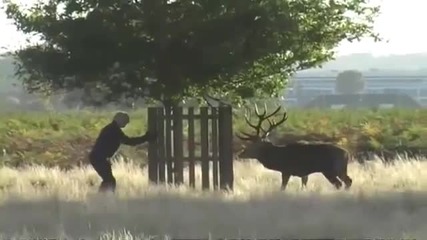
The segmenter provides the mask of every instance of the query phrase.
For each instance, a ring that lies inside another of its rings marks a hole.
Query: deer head
[[[249,141],[251,143],[239,154],[239,158],[258,158],[260,153],[262,152],[262,149],[268,146],[270,146],[273,144],[267,138],[270,133],[281,124],[287,120],[287,114],[288,113],[284,112],[281,119],[277,122],[274,120],[269,119],[275,115],[282,109],[280,105],[276,110],[269,114],[267,114],[267,107],[265,106],[264,110],[261,114],[259,111],[257,105],[255,105],[255,113],[258,118],[258,123],[253,125],[250,121],[250,116],[248,116],[248,110],[245,114],[245,122],[252,128],[256,130],[255,134],[251,134],[244,132],[240,132],[243,136],[237,135],[238,138],[245,141]],[[266,131],[262,126],[263,122],[267,120],[269,125]]]

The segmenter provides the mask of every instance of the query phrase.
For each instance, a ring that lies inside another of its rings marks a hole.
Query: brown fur
[[[282,146],[277,146],[266,140],[269,133],[275,128],[287,120],[287,116],[285,112],[283,118],[278,122],[267,119],[280,111],[281,107],[278,107],[274,112],[268,115],[265,109],[261,115],[256,107],[256,114],[260,120],[257,125],[250,123],[249,118],[245,115],[245,119],[249,126],[257,130],[255,135],[244,133],[245,137],[237,136],[243,140],[252,142],[239,154],[239,158],[252,158],[256,159],[268,169],[281,172],[282,176],[282,189],[285,189],[289,180],[290,176],[299,176],[302,180],[302,186],[305,187],[308,180],[308,175],[315,173],[322,173],[328,180],[328,181],[338,189],[342,187],[342,180],[348,190],[352,184],[352,180],[347,173],[347,166],[351,157],[348,151],[341,147],[327,143],[293,143]],[[261,123],[266,120],[270,123],[268,130],[263,129]],[[261,131],[264,134],[260,135]]]
[[[332,184],[338,189],[342,186],[341,180],[345,183],[346,189],[350,188],[352,184],[352,180],[347,173],[347,166],[350,159],[350,155],[347,150],[331,144],[323,143],[316,144],[298,143],[294,143],[282,146],[278,146],[266,141],[258,141],[250,144],[239,154],[239,158],[252,158],[256,159],[268,169],[278,171],[282,173],[282,189],[285,189],[290,177],[295,176],[301,177],[303,187],[307,185],[308,175],[315,173],[322,173],[328,180]]]

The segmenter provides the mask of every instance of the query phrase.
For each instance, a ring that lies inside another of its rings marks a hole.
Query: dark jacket
[[[91,161],[97,161],[105,159],[110,158],[114,155],[120,146],[122,144],[134,146],[141,144],[148,141],[148,137],[145,135],[138,137],[130,137],[126,136],[117,123],[113,121],[102,129],[91,151],[89,156]]]

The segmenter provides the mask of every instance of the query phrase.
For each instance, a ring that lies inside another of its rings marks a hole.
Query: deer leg
[[[285,190],[287,185],[290,178],[290,175],[282,172],[282,181],[281,190],[283,191]]]
[[[350,189],[351,185],[352,187],[352,182],[353,182],[351,178],[346,174],[344,175],[339,177],[344,183],[345,184],[345,188],[346,190]]]
[[[327,174],[323,173],[323,174],[331,184],[335,186],[336,189],[340,189],[342,187],[342,183],[338,178],[336,175],[331,174]]]
[[[308,176],[303,176],[302,178],[301,176],[302,188],[304,189],[306,187],[308,180]]]

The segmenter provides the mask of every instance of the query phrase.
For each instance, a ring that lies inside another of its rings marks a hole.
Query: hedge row
[[[288,120],[278,128],[272,140],[279,144],[283,144],[297,140],[333,142],[346,147],[354,153],[410,151],[415,152],[427,149],[427,110],[412,110],[348,111],[326,110],[290,110],[288,114]],[[67,113],[10,113],[0,115],[0,149],[3,155],[1,163],[14,166],[33,163],[54,166],[67,167],[87,163],[86,156],[100,129],[111,120],[113,113],[109,112],[71,112]],[[144,133],[146,129],[146,112],[142,110],[130,113],[132,121],[124,130],[127,135],[139,135]],[[120,151],[123,156],[142,161],[146,158],[146,144],[135,148],[123,146]],[[242,117],[238,114],[234,119],[234,131],[249,130]],[[235,138],[235,152],[241,149],[245,143]]]

